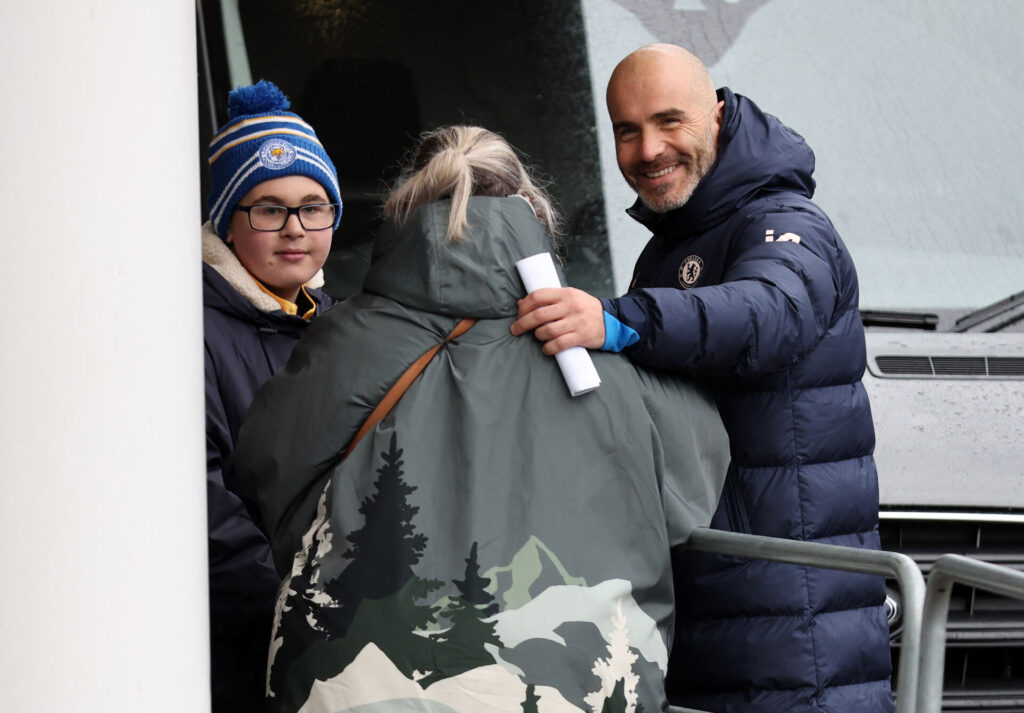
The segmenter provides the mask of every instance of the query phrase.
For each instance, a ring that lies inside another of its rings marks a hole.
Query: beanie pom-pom
[[[232,119],[238,116],[288,110],[290,106],[290,102],[276,85],[269,81],[261,79],[253,85],[237,88],[229,93],[228,100],[228,116]]]

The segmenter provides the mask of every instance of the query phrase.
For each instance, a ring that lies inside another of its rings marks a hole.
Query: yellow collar
[[[298,315],[299,305],[289,301],[275,294],[266,287],[257,279],[253,277],[258,287],[265,293],[278,302],[284,312],[290,315]],[[309,306],[303,314],[301,315],[303,319],[309,320],[315,315],[316,309],[316,302],[310,297],[304,285],[301,286],[298,298],[298,302]]]

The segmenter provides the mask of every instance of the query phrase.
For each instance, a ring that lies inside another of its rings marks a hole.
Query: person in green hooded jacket
[[[388,201],[363,290],[312,323],[285,367],[259,391],[242,427],[235,454],[236,473],[256,495],[283,583],[280,589],[268,665],[268,695],[275,710],[618,711],[661,710],[674,609],[670,557],[696,527],[708,524],[717,504],[728,462],[727,438],[711,397],[684,377],[644,371],[618,355],[593,353],[601,387],[573,398],[554,359],[543,354],[541,344],[510,335],[524,291],[515,262],[553,249],[559,221],[549,199],[502,136],[478,127],[455,126],[426,133]],[[360,428],[400,375],[466,318],[476,320],[466,332],[442,345],[389,412],[351,448]]]

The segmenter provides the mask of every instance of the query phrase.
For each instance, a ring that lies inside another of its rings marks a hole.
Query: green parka
[[[538,340],[509,334],[523,290],[514,262],[551,248],[551,241],[524,199],[476,197],[470,200],[466,240],[447,243],[448,201],[420,207],[401,229],[388,225],[378,238],[364,290],[313,323],[288,363],[258,394],[242,428],[236,451],[236,471],[258,498],[278,567],[284,576],[270,651],[268,691],[278,710],[566,711],[662,709],[673,609],[670,549],[683,543],[695,527],[709,524],[729,462],[726,435],[710,397],[684,378],[641,370],[619,355],[592,353],[603,384],[593,392],[572,399],[554,359],[543,354]],[[391,412],[342,462],[339,457],[370,412],[401,373],[465,317],[478,319],[470,331],[441,349]]]

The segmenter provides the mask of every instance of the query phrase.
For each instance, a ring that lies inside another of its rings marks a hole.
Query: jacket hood
[[[468,203],[467,218],[469,226],[462,241],[446,241],[450,204],[448,200],[427,204],[413,211],[404,225],[399,226],[393,221],[386,221],[376,239],[370,268],[363,285],[363,291],[392,299],[406,306],[446,316],[484,318],[508,317],[517,314],[517,300],[526,295],[515,265],[516,261],[538,253],[552,251],[551,240],[527,201],[516,195],[508,198],[472,197]]]
[[[719,134],[718,156],[710,171],[700,182],[689,200],[684,206],[666,213],[655,213],[637,200],[627,213],[654,233],[683,238],[704,232],[727,218],[743,205],[758,196],[778,192],[791,192],[811,198],[816,184],[812,178],[815,162],[814,153],[801,136],[773,116],[765,113],[752,101],[725,88],[718,89],[718,98],[724,102],[723,122]]]
[[[260,312],[273,312],[281,309],[280,304],[260,288],[254,278],[242,265],[228,245],[214,231],[211,223],[207,221],[201,228],[203,262],[222,276],[232,288]],[[309,288],[321,288],[324,283],[323,271],[319,270],[306,285]]]

